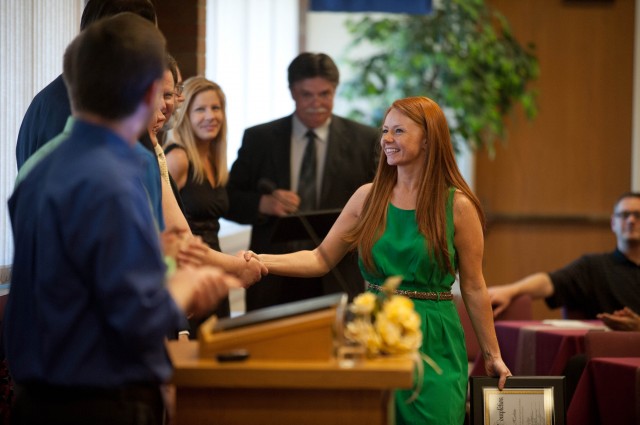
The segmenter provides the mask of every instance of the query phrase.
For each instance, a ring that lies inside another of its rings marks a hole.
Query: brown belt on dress
[[[414,291],[397,289],[393,290],[394,294],[403,295],[413,299],[431,300],[440,301],[449,301],[453,299],[453,294],[450,292],[434,292]],[[384,287],[366,282],[365,283],[365,287],[368,289],[372,289],[380,292],[384,292]]]

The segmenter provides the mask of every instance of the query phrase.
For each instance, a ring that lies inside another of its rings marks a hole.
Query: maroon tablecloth
[[[640,358],[611,358],[603,357],[590,360],[579,382],[567,413],[567,425],[609,425],[636,424],[640,423]]]
[[[499,321],[494,324],[503,360],[514,375],[527,375],[550,376],[561,375],[569,359],[576,354],[583,353],[585,349],[584,342],[584,335],[593,329],[602,328],[602,323],[597,321],[584,322],[589,328],[564,327],[560,324],[555,326],[538,321]],[[484,375],[484,364],[479,357],[470,375]]]

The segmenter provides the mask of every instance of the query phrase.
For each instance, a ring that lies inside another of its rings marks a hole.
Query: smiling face
[[[394,166],[406,166],[415,164],[421,166],[425,163],[426,147],[426,141],[425,134],[421,126],[416,123],[398,110],[394,108],[389,111],[384,121],[381,140],[381,146],[386,156],[388,164]]]
[[[163,92],[159,90],[157,97],[157,106],[151,114],[147,123],[147,131],[151,134],[156,135],[160,130],[163,126],[166,121],[166,117],[164,113],[166,106],[165,102],[163,98]]]
[[[332,113],[336,86],[326,79],[321,77],[314,77],[301,80],[293,83],[290,90],[296,106],[295,114],[307,128],[314,129],[321,126],[328,120]]]
[[[189,120],[196,140],[202,142],[207,142],[211,141],[217,137],[221,129],[224,118],[224,114],[219,96],[214,90],[207,90],[197,94],[190,106],[189,111]]]
[[[157,134],[163,126],[166,121],[165,116],[159,108],[153,115],[149,122],[148,131],[154,134]]]

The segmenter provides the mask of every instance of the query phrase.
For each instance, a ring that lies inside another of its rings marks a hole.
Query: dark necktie
[[[315,141],[316,135],[311,129],[306,132],[307,143],[302,160],[299,176],[298,193],[300,197],[300,211],[307,211],[316,209],[316,154]]]

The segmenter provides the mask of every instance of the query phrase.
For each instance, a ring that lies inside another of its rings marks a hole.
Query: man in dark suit
[[[318,242],[309,237],[304,240],[274,243],[272,239],[279,218],[292,214],[331,209],[341,209],[359,186],[372,180],[375,172],[379,140],[378,130],[332,114],[334,96],[339,82],[339,71],[331,58],[324,54],[302,53],[293,60],[288,69],[289,88],[295,103],[295,111],[292,115],[247,129],[237,158],[231,169],[228,190],[230,202],[229,219],[242,223],[253,224],[250,249],[260,253],[283,253],[314,248]],[[246,291],[246,311],[346,290],[351,297],[364,290],[364,283],[358,269],[356,253],[343,259],[336,272],[319,279],[299,279],[269,276]]]

